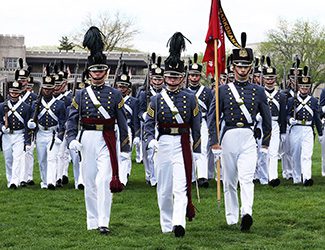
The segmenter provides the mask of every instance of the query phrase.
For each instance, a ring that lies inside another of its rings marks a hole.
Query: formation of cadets
[[[254,193],[254,184],[269,185],[276,187],[281,184],[278,174],[278,159],[282,160],[282,178],[312,187],[312,158],[315,126],[325,155],[325,144],[321,119],[325,113],[325,90],[321,92],[320,104],[311,94],[312,83],[307,66],[300,68],[300,61],[296,59],[288,75],[288,84],[284,84],[281,91],[278,84],[276,68],[269,57],[254,58],[252,49],[246,47],[246,34],[242,32],[242,46],[233,50],[227,62],[227,73],[222,73],[219,78],[218,99],[213,88],[201,85],[202,66],[196,53],[186,66],[181,58],[187,38],[177,31],[169,40],[169,55],[162,65],[162,58],[152,53],[145,85],[133,94],[130,75],[125,64],[113,84],[106,83],[108,72],[107,58],[103,53],[103,36],[99,29],[93,26],[85,33],[83,46],[89,49],[88,65],[82,75],[82,81],[68,91],[68,73],[63,62],[53,68],[47,66],[38,95],[33,92],[33,79],[30,75],[31,68],[23,69],[23,59],[19,59],[20,68],[15,71],[15,80],[7,83],[8,95],[0,105],[0,122],[8,188],[13,189],[35,184],[33,179],[34,151],[36,147],[41,179],[40,188],[54,190],[68,183],[68,166],[72,160],[75,188],[84,190],[87,215],[87,230],[97,229],[101,234],[108,235],[113,193],[121,192],[127,184],[132,168],[131,151],[135,148],[137,163],[143,162],[145,173],[145,182],[152,187],[156,187],[162,233],[173,232],[177,238],[185,235],[186,217],[190,221],[196,216],[191,194],[192,183],[196,183],[196,188],[209,188],[209,180],[216,178],[216,161],[221,160],[221,175],[224,193],[226,221],[229,225],[240,223],[241,231],[248,231],[253,223],[252,217]],[[216,104],[219,110],[220,139],[216,130]],[[323,159],[321,175],[325,176],[325,163]],[[238,182],[240,187],[240,205],[238,197]]]

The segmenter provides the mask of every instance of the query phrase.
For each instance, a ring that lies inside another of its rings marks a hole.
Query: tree
[[[105,36],[104,42],[105,46],[104,50],[107,51],[119,50],[122,51],[132,51],[132,47],[133,47],[130,43],[138,32],[134,27],[133,21],[130,19],[126,19],[122,18],[119,12],[116,12],[113,17],[110,13],[106,11],[101,13],[94,19],[89,12],[82,24],[82,28],[80,32],[78,32],[72,36],[73,41],[77,44],[81,44],[77,47],[81,47],[82,42],[84,35],[88,29],[92,26],[97,26],[102,32]]]
[[[58,47],[59,51],[64,50],[67,52],[67,51],[71,50],[76,46],[71,42],[69,42],[69,38],[66,36],[62,36],[62,39],[58,41],[60,42],[60,47]]]
[[[292,26],[286,20],[280,19],[277,29],[268,31],[267,36],[267,41],[260,44],[259,49],[262,55],[269,55],[272,60],[272,64],[277,67],[278,74],[282,79],[285,66],[287,75],[290,67],[292,67],[294,55],[298,55],[301,60],[301,66],[307,65],[314,84],[314,90],[320,84],[325,82],[325,28],[316,22],[311,22],[298,20]]]

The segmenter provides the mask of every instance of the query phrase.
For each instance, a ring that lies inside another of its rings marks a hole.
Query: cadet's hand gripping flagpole
[[[220,140],[219,123],[219,100],[218,87],[219,83],[218,78],[218,39],[215,39],[214,42],[214,57],[215,77],[215,90],[216,110],[216,133],[218,141],[219,145],[220,144]],[[216,165],[217,171],[217,195],[218,211],[220,211],[221,196],[220,183],[220,158],[217,158],[217,167]]]

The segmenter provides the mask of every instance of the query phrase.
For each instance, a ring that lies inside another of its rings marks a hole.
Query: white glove
[[[318,136],[318,139],[321,144],[323,143],[324,138],[323,137],[325,136]]]
[[[125,152],[121,152],[120,154],[121,160],[128,160],[130,157],[129,153]]]
[[[146,116],[147,114],[147,112],[144,112],[142,115],[143,120],[145,121]]]
[[[152,139],[149,143],[148,145],[148,149],[152,149],[157,150],[158,148],[158,141],[156,139]]]
[[[133,141],[134,146],[135,145],[139,145],[140,143],[140,138],[139,137],[135,137]]]
[[[193,151],[193,157],[194,161],[196,161],[200,159],[201,155],[201,153],[194,153]]]
[[[27,127],[30,129],[35,129],[36,127],[36,123],[32,120],[34,119],[30,119],[27,123]]]
[[[322,112],[325,113],[325,106],[322,107]]]
[[[211,149],[213,154],[214,154],[215,159],[216,159],[220,158],[222,153],[222,149]]]
[[[57,144],[61,144],[62,142],[61,138],[60,140],[56,135],[55,138],[54,143]]]
[[[268,148],[262,147],[261,146],[260,151],[262,154],[268,154]]]
[[[6,128],[3,124],[2,129],[3,134],[9,134],[10,132],[10,128]]]
[[[24,148],[25,153],[26,152],[31,150],[32,146],[27,144],[26,144]]]
[[[69,149],[76,151],[81,151],[82,147],[82,144],[77,140],[75,139],[71,141],[69,145]]]
[[[292,116],[289,120],[289,124],[292,125],[296,125],[297,123],[297,122]]]
[[[256,120],[257,122],[261,122],[262,120],[262,118],[259,112],[256,116]]]
[[[286,134],[280,134],[280,141],[283,143],[286,139]]]

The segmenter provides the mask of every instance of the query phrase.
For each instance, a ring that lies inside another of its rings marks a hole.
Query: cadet
[[[271,117],[265,93],[263,88],[252,84],[248,81],[253,59],[253,51],[249,48],[245,48],[246,42],[246,33],[242,33],[241,40],[243,46],[239,49],[233,49],[233,61],[235,78],[235,82],[224,85],[219,87],[219,107],[220,113],[223,117],[225,125],[219,142],[216,131],[216,103],[215,98],[212,102],[208,116],[208,124],[212,148],[217,157],[221,156],[221,164],[223,167],[223,180],[225,204],[225,211],[227,224],[231,225],[237,223],[239,218],[239,209],[237,192],[238,180],[240,186],[241,208],[241,231],[249,230],[253,222],[252,213],[254,194],[254,186],[253,181],[257,158],[256,143],[252,129],[256,115],[259,111],[263,119],[263,150],[266,155],[270,140],[271,130]]]
[[[157,151],[156,155],[157,187],[158,204],[160,212],[160,219],[161,229],[163,233],[174,232],[176,237],[181,237],[185,235],[185,215],[191,220],[195,215],[194,207],[191,198],[192,160],[190,137],[190,131],[192,132],[194,157],[197,158],[200,152],[200,114],[198,104],[194,95],[184,90],[180,90],[180,85],[184,77],[184,61],[180,61],[181,50],[185,48],[185,40],[183,36],[180,32],[176,32],[169,40],[170,48],[170,55],[165,61],[165,70],[164,74],[166,87],[158,94],[151,98],[145,123],[145,130],[148,147]],[[158,126],[159,135],[157,140],[155,134],[155,127]]]
[[[299,183],[303,182],[303,186],[313,186],[312,171],[312,158],[314,142],[313,125],[315,125],[319,136],[320,143],[322,143],[323,137],[321,120],[320,119],[318,103],[317,99],[310,95],[311,85],[311,79],[308,73],[308,67],[305,65],[302,77],[298,77],[298,91],[296,98],[292,97],[288,100],[287,111],[287,116],[290,126],[289,137],[291,148],[291,153],[293,161],[293,183]]]
[[[266,173],[266,177],[269,181],[269,185],[275,187],[280,184],[280,180],[278,177],[278,161],[280,138],[283,142],[285,138],[286,128],[286,98],[284,94],[279,91],[276,87],[276,71],[275,67],[271,67],[271,61],[269,57],[266,58],[267,63],[267,67],[263,67],[263,82],[265,89],[265,94],[266,94],[272,117],[272,131],[268,153],[265,166],[268,168],[262,172]]]
[[[145,87],[149,87],[139,92],[139,117],[143,124],[147,113],[147,108],[152,97],[160,93],[164,86],[164,70],[161,66],[161,57],[159,56],[156,64],[156,54],[152,52],[151,60],[152,64],[150,65],[150,69],[149,86]],[[148,148],[146,143],[142,141],[143,151],[143,161],[145,169],[145,173],[146,183],[152,186],[156,186],[157,182],[156,177],[154,163],[154,159],[155,153],[152,148]],[[157,138],[158,134],[157,128],[155,131],[155,138]]]
[[[125,62],[122,67],[122,74],[118,76],[116,83],[117,84],[117,88],[121,93],[123,97],[124,103],[124,108],[126,115],[128,127],[128,133],[130,140],[130,149],[132,144],[132,138],[139,138],[140,128],[140,122],[138,116],[138,110],[139,104],[137,98],[130,96],[131,92],[132,84],[130,81],[130,77],[128,73],[126,67]],[[129,174],[130,176],[132,166],[131,151],[128,153],[120,152],[121,159],[120,174],[121,182],[126,186],[128,179]]]
[[[34,117],[28,121],[28,127],[31,129],[36,129],[36,146],[38,159],[40,168],[41,182],[41,188],[47,188],[55,191],[57,167],[57,156],[61,142],[62,143],[65,127],[64,125],[66,120],[65,113],[66,112],[64,102],[56,99],[53,95],[55,81],[54,77],[50,75],[50,67],[46,66],[46,76],[43,77],[43,83],[41,91],[41,96],[34,102],[33,107]]]
[[[67,141],[70,149],[77,151],[81,151],[82,163],[85,166],[82,171],[85,188],[85,200],[87,216],[87,230],[99,229],[100,234],[109,234],[109,225],[112,200],[112,193],[122,191],[123,186],[119,179],[118,160],[116,149],[116,140],[114,128],[116,122],[119,129],[119,133],[121,152],[127,153],[130,151],[127,127],[126,116],[122,106],[124,102],[122,96],[119,91],[109,86],[105,86],[105,80],[107,76],[108,68],[106,61],[106,56],[102,53],[104,44],[102,38],[103,35],[97,27],[93,26],[87,31],[84,37],[83,46],[88,48],[91,53],[88,57],[88,68],[91,85],[77,92],[73,100],[67,123]],[[77,139],[79,120],[82,129],[81,136]]]
[[[201,154],[199,158],[196,162],[197,174],[198,182],[198,186],[207,188],[209,186],[208,177],[208,160],[210,148],[208,144],[209,143],[208,138],[208,129],[206,120],[212,98],[213,98],[211,89],[200,84],[202,65],[198,64],[198,56],[195,52],[193,59],[193,63],[189,64],[188,79],[188,88],[196,97],[198,101],[200,108],[202,120],[201,125]]]
[[[24,178],[25,174],[25,155],[26,147],[30,147],[31,141],[30,134],[26,125],[30,117],[31,111],[31,107],[20,99],[19,99],[22,89],[22,82],[12,81],[8,83],[9,95],[9,99],[0,104],[0,124],[3,135],[2,138],[2,144],[6,168],[6,175],[8,184],[8,188],[15,189],[21,185],[22,187],[26,186],[26,182]]]

